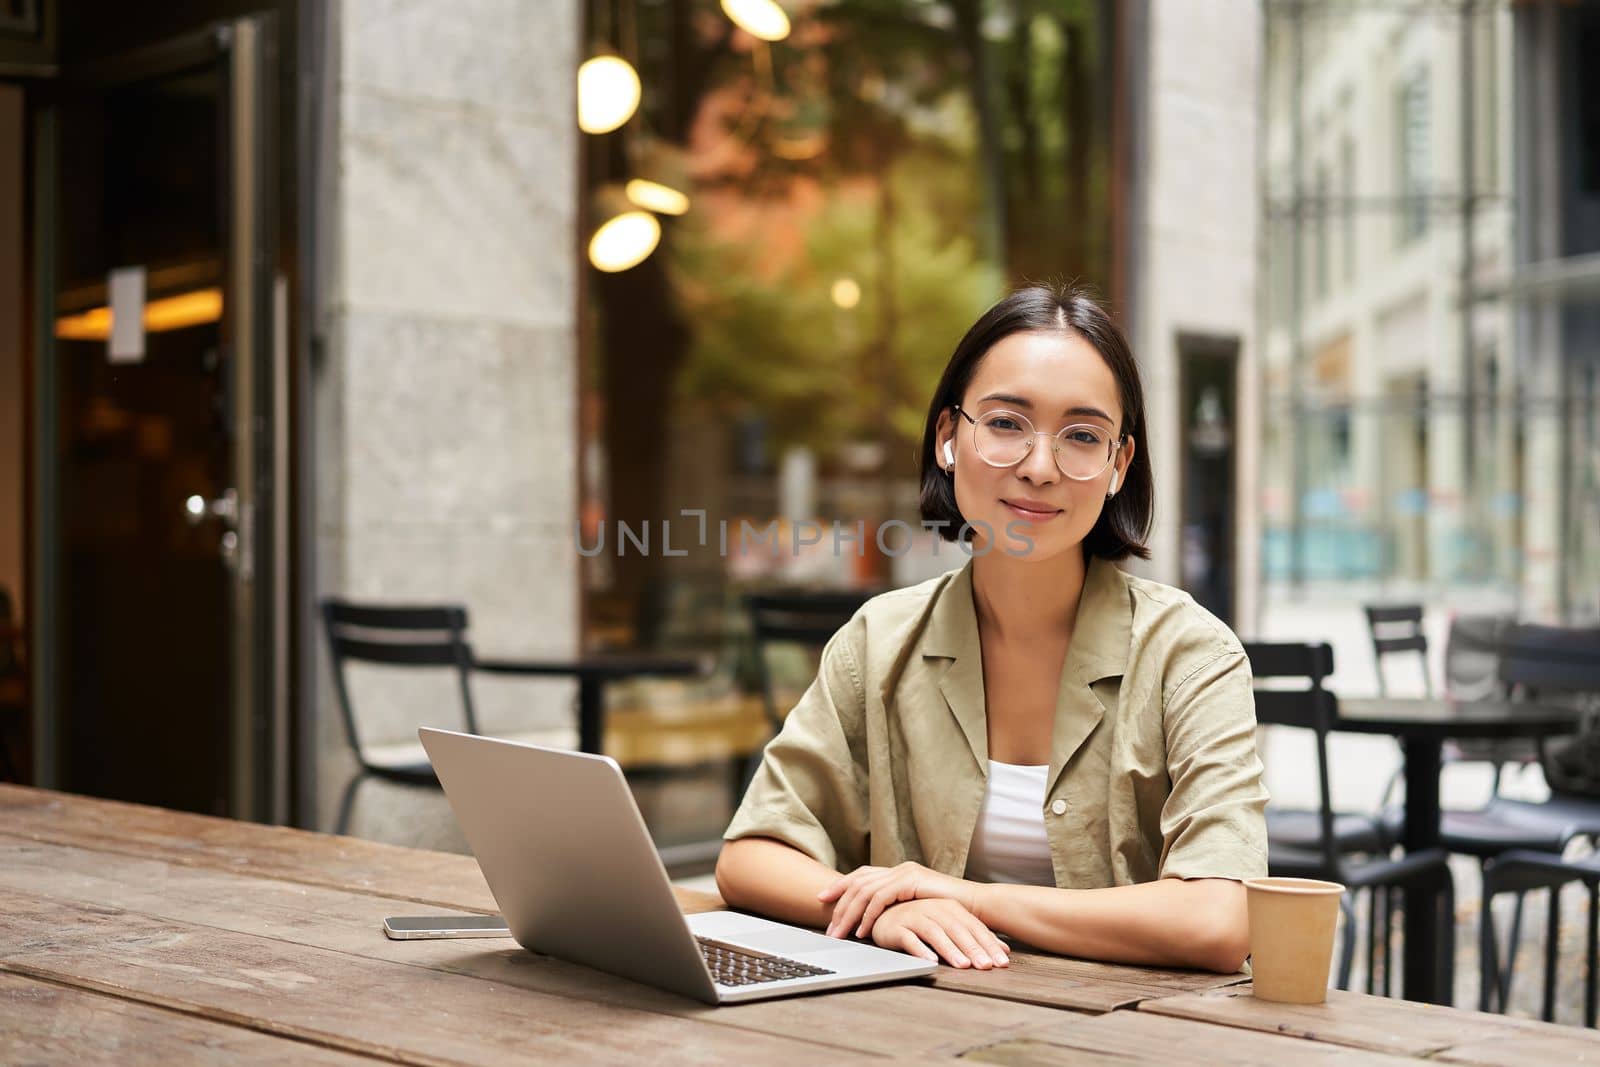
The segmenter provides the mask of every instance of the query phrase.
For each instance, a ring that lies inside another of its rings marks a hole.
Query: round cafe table
[[[1583,712],[1567,706],[1499,700],[1467,701],[1427,698],[1379,698],[1371,699],[1340,699],[1334,729],[1342,732],[1390,735],[1401,741],[1405,777],[1405,807],[1402,842],[1408,852],[1440,846],[1440,786],[1442,742],[1447,739],[1492,738],[1543,738],[1576,732]],[[1404,908],[1403,988],[1406,999],[1449,1005],[1453,991],[1440,988],[1434,961],[1438,961],[1436,899],[1425,891],[1406,890]]]

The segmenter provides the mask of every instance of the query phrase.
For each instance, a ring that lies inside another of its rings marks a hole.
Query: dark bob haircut
[[[1133,556],[1149,560],[1148,538],[1153,518],[1153,478],[1146,429],[1142,386],[1135,358],[1123,331],[1082,286],[1070,284],[1057,286],[1032,286],[1017,290],[987,310],[959,342],[941,378],[929,407],[919,462],[921,515],[926,522],[947,524],[936,527],[946,540],[970,539],[971,532],[957,506],[952,479],[934,461],[940,416],[960,403],[984,356],[1001,339],[1019,332],[1073,332],[1088,342],[1106,362],[1117,381],[1123,415],[1119,434],[1135,438],[1135,453],[1117,494],[1108,502],[1082,544],[1086,556],[1118,561]]]

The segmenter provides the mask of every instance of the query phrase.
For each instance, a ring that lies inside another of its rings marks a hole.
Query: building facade
[[[1577,129],[1586,108],[1583,69],[1572,46],[1595,16],[1593,5],[1466,3],[1448,5],[1285,3],[1267,4],[1265,262],[1262,547],[1268,589],[1364,591],[1370,597],[1415,596],[1551,620],[1592,618],[1599,609],[1593,572],[1594,345],[1581,333],[1583,285],[1556,262],[1593,246],[1580,221],[1585,148]],[[1530,291],[1529,272],[1557,271],[1568,283]]]

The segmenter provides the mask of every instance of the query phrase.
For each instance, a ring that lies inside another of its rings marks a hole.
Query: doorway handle
[[[239,538],[237,533],[232,530],[226,530],[221,536],[219,543],[220,555],[225,566],[231,570],[237,570],[239,563]]]
[[[228,488],[215,500],[207,501],[204,496],[197,494],[189,496],[185,503],[185,519],[192,526],[198,525],[208,517],[220,518],[229,529],[237,527],[239,510],[237,494],[234,489]]]

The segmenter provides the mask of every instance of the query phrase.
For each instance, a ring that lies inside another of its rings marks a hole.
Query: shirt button
[[[1051,811],[1058,816],[1063,815],[1067,809],[1067,804],[1065,800],[1057,798],[1051,806]]]

